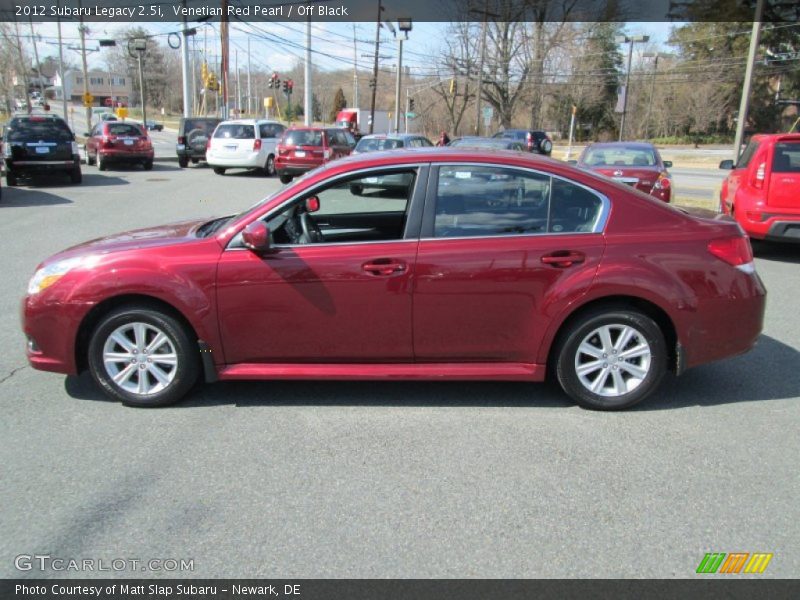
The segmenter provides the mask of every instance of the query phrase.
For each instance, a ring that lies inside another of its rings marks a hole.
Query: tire
[[[631,407],[644,399],[657,388],[667,369],[667,348],[663,333],[657,324],[648,316],[635,310],[609,307],[587,313],[573,323],[560,335],[556,351],[556,376],[564,392],[582,407],[595,410],[619,410]],[[630,354],[624,360],[615,355],[619,352]],[[584,366],[583,374],[579,375],[578,365]],[[627,342],[621,339],[623,334],[630,335]]]
[[[82,181],[82,172],[80,168],[76,168],[68,172],[69,178],[70,176],[71,183],[76,184],[80,184]]]
[[[96,161],[96,158],[92,158],[91,154],[87,151],[86,154],[86,162],[87,166],[91,166],[95,165]]]
[[[226,171],[226,168],[220,167],[213,167],[213,172],[218,175],[224,175]]]
[[[276,172],[274,162],[274,155],[269,155],[266,162],[265,166],[263,170],[265,175],[269,177],[274,176]]]
[[[143,164],[143,166],[144,170],[149,171],[153,169],[153,160],[146,160]]]
[[[187,168],[189,162],[187,157],[183,156],[179,157],[178,158],[178,163],[180,168]]]
[[[98,153],[96,156],[97,162],[97,166],[99,171],[105,171],[107,168],[107,162],[103,157],[103,156]]]
[[[191,161],[192,164],[197,164],[199,163],[199,159],[197,158],[192,158]]]
[[[159,310],[133,305],[118,307],[102,319],[91,334],[88,351],[88,362],[91,375],[100,388],[109,396],[130,406],[141,407],[151,407],[164,406],[181,400],[197,380],[200,372],[199,353],[185,327],[175,318]],[[142,352],[148,343],[152,345],[160,333],[164,341],[150,349],[149,358]],[[118,361],[103,360],[110,355],[118,357]],[[119,339],[127,342],[127,346],[120,343]],[[115,382],[114,376],[120,379],[120,383]]]
[[[291,182],[293,178],[294,177],[290,174],[282,173],[279,176],[280,182],[283,184],[287,184]]]
[[[6,183],[8,187],[13,187],[17,185],[17,178],[16,174],[7,169],[6,174]]]

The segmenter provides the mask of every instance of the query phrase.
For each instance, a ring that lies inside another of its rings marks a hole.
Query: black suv
[[[73,183],[80,183],[82,179],[78,146],[75,141],[75,136],[62,118],[52,115],[26,115],[13,117],[4,129],[3,138],[3,155],[7,186],[16,186],[18,178],[42,172],[60,171],[68,175]]]
[[[213,132],[222,119],[210,117],[193,117],[180,119],[176,151],[180,168],[186,168],[189,162],[196,163],[201,160],[206,160],[206,149],[207,143]]]
[[[533,152],[548,156],[551,154],[553,145],[549,137],[544,131],[536,130],[512,129],[508,129],[497,133],[492,137],[497,138],[511,138],[523,144],[529,152]]]

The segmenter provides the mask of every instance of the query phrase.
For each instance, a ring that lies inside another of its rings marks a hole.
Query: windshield
[[[70,141],[73,139],[72,134],[66,123],[58,119],[46,118],[41,120],[27,119],[13,120],[8,128],[8,141],[21,141],[34,139],[41,140]]]
[[[589,148],[583,158],[583,162],[587,165],[592,166],[653,166],[657,163],[654,150],[645,148],[627,148],[607,147],[605,148]]]

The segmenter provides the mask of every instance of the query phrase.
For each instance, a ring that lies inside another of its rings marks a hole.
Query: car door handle
[[[403,272],[406,268],[406,264],[402,262],[391,260],[393,259],[375,259],[375,260],[367,262],[362,265],[362,270],[372,274],[385,276],[390,275],[396,272]]]
[[[581,252],[571,251],[557,251],[541,257],[541,262],[545,264],[552,265],[556,267],[564,268],[569,267],[575,264],[583,263],[586,258],[585,254]]]

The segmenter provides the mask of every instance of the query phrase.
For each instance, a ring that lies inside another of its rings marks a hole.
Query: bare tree
[[[437,66],[437,75],[440,82],[431,88],[434,93],[443,103],[446,110],[447,120],[447,129],[454,135],[458,135],[462,121],[467,110],[475,96],[474,86],[472,82],[473,77],[477,75],[478,66],[476,58],[477,54],[476,43],[476,28],[470,22],[459,22],[450,25],[446,35],[446,48],[441,56]]]

